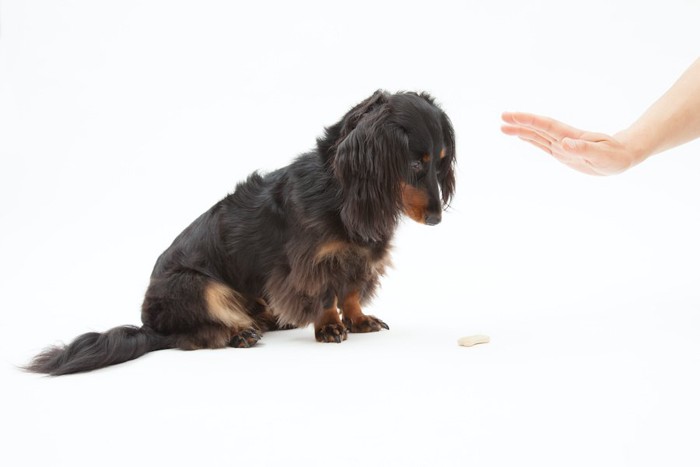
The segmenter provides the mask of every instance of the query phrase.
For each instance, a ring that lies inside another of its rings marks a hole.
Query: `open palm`
[[[506,134],[515,136],[534,145],[548,153],[561,162],[581,172],[592,175],[612,175],[625,171],[637,162],[633,151],[619,139],[605,134],[588,132],[575,128],[550,118],[526,113],[506,112],[501,116],[505,123],[502,127],[502,131]]]

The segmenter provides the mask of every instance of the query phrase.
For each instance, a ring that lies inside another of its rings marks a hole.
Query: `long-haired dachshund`
[[[425,225],[437,225],[455,190],[455,139],[450,120],[428,94],[376,92],[351,110],[318,139],[316,149],[297,158],[291,165],[265,175],[253,173],[230,194],[194,221],[156,261],[142,307],[142,327],[120,326],[103,333],[85,333],[66,346],[47,348],[26,367],[29,371],[59,375],[88,371],[134,359],[152,351],[170,348],[191,349],[253,346],[265,331],[314,324],[316,341],[341,343],[349,332],[373,332],[389,326],[376,317],[363,314],[362,308],[373,296],[388,263],[390,244],[402,213]]]

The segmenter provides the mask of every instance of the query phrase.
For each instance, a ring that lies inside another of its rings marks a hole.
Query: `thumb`
[[[578,153],[587,152],[590,148],[590,142],[583,140],[566,137],[563,138],[561,143],[563,148],[568,151]]]

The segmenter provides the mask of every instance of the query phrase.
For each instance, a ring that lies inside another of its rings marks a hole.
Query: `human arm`
[[[600,133],[586,132],[550,118],[531,114],[507,112],[502,115],[504,123],[501,130],[506,134],[516,136],[539,147],[567,165],[582,172],[594,175],[610,175],[622,172],[651,156],[689,141],[700,136],[700,59],[697,59],[681,76],[672,87],[651,106],[642,116],[629,127],[612,136]]]

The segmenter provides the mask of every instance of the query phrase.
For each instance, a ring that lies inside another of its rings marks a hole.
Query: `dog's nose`
[[[431,214],[427,214],[425,220],[425,224],[431,226],[438,225],[441,221],[441,213],[433,213]]]

